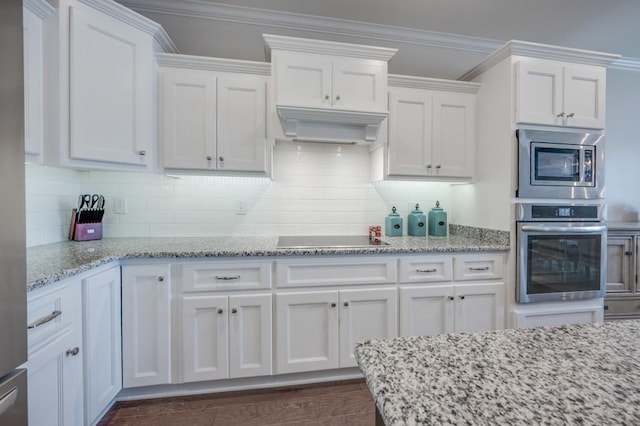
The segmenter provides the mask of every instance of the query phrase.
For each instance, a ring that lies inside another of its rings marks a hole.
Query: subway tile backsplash
[[[312,143],[277,142],[273,156],[273,180],[264,178],[217,176],[171,176],[142,173],[95,171],[82,171],[34,165],[26,165],[27,245],[33,246],[66,240],[70,214],[79,193],[102,193],[106,199],[104,237],[149,236],[235,236],[367,234],[369,225],[382,225],[393,205],[404,218],[417,201],[425,213],[439,201],[451,217],[451,191],[448,183],[410,182],[388,182],[370,183],[368,146]],[[113,201],[115,197],[126,198],[127,214],[115,214]],[[239,202],[244,202],[246,214],[237,214]]]

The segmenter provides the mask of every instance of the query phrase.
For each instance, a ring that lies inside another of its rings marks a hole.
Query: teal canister
[[[448,227],[447,220],[447,214],[440,206],[439,202],[437,200],[436,206],[429,211],[428,216],[428,230],[430,236],[446,236]]]
[[[415,210],[411,211],[408,216],[408,235],[413,236],[426,236],[426,217],[423,212],[419,210],[419,206],[420,205],[416,204]]]
[[[395,205],[392,209],[392,213],[388,214],[385,220],[385,235],[390,237],[401,236],[403,235],[403,220],[398,213],[397,214]]]

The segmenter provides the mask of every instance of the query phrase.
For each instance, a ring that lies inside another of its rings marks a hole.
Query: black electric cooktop
[[[390,245],[378,238],[369,239],[371,237],[364,235],[336,236],[327,235],[320,236],[279,236],[277,248],[286,249],[323,248],[350,248]]]

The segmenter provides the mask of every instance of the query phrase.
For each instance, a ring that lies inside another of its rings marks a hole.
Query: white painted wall
[[[606,156],[605,162],[606,184],[605,197],[608,207],[608,221],[638,221],[640,208],[640,131],[640,72],[611,69],[607,71],[607,93]]]
[[[368,147],[327,144],[278,142],[275,147],[273,181],[263,178],[188,176],[177,178],[152,174],[92,171],[77,171],[32,165],[27,165],[27,244],[32,246],[67,240],[69,217],[80,193],[102,193],[107,199],[104,233],[106,237],[141,236],[259,236],[305,234],[323,235],[336,234],[367,234],[369,225],[384,225],[384,219],[394,205],[404,218],[417,201],[425,212],[435,205],[436,199],[451,215],[451,186],[445,183],[395,182],[370,183]],[[127,197],[128,214],[116,215],[113,210],[113,197]],[[235,215],[237,201],[247,201],[247,215]]]

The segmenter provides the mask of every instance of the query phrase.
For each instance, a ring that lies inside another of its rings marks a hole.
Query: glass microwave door
[[[583,291],[598,291],[601,287],[601,257],[602,235],[538,235],[534,234],[527,237],[527,294],[559,293]]]
[[[534,146],[533,164],[534,168],[533,176],[535,181],[580,182],[580,149],[567,148],[537,147]]]

